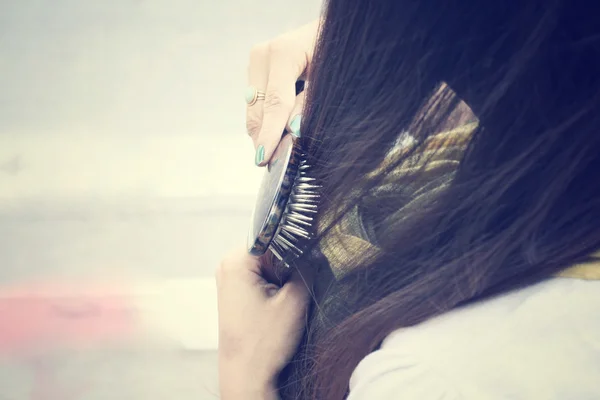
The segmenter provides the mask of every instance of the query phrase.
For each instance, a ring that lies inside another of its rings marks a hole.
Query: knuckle
[[[261,62],[268,57],[269,48],[267,43],[261,43],[253,46],[250,50],[249,55],[249,59],[247,68],[249,72],[253,66],[260,65]]]
[[[232,269],[231,262],[229,262],[229,260],[225,258],[221,262],[216,268],[215,271],[215,278],[217,282],[217,283],[221,282],[226,279],[226,278],[230,273]]]
[[[304,297],[304,291],[300,288],[290,288],[282,294],[282,302],[286,303],[292,306],[297,309],[304,307],[307,300],[305,295]]]
[[[246,250],[241,248],[231,252],[224,255],[221,260],[215,271],[215,275],[218,280],[221,280],[232,274],[236,274],[239,269],[240,261],[240,257],[246,254]]]
[[[278,91],[268,91],[270,92],[266,93],[264,104],[264,108],[267,109],[271,109],[275,108],[280,107],[283,103],[282,97]]]
[[[264,103],[264,111],[267,112],[287,107],[288,105],[279,91],[275,90],[271,90],[266,93]]]
[[[248,115],[246,121],[246,129],[249,135],[253,136],[259,133],[262,126],[262,119],[259,117],[255,115]]]
[[[268,52],[270,56],[278,55],[282,53],[284,53],[289,50],[289,45],[286,40],[279,38],[273,40],[268,43]]]
[[[250,57],[251,59],[255,57],[262,57],[266,56],[269,52],[269,44],[267,43],[259,43],[252,46],[252,47],[250,51]]]
[[[302,45],[296,41],[286,37],[282,37],[272,40],[268,45],[268,52],[269,62],[272,64],[276,63],[279,65],[284,65],[291,70],[299,77],[306,68],[306,56],[304,52],[298,50]]]

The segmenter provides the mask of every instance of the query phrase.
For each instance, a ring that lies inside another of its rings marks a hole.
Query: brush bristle
[[[316,184],[316,179],[310,176],[311,168],[303,158],[299,165],[298,171],[293,184],[293,188],[282,216],[278,230],[271,244],[271,250],[276,257],[288,266],[289,254],[299,258],[303,253],[303,245],[312,238],[312,229],[314,220],[313,216],[317,211],[320,196],[318,192],[320,186]]]

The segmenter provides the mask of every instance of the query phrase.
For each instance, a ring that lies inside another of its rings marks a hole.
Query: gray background
[[[64,274],[77,273],[74,269],[111,268],[112,263],[130,271],[139,263],[150,274],[195,274],[213,261],[220,250],[243,239],[259,176],[253,165],[253,148],[245,135],[243,94],[246,84],[247,53],[251,46],[315,19],[321,6],[318,1],[176,0],[0,0],[0,221],[1,257],[0,281],[14,280],[38,269]],[[212,273],[213,264],[205,270]]]

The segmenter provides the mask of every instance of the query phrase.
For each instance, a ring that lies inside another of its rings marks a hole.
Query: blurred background
[[[252,45],[314,20],[320,11],[320,1],[244,0],[199,1],[185,0],[0,0],[0,399],[167,399],[216,399],[216,315],[213,272],[224,252],[243,242],[262,172],[253,165],[254,153],[244,125],[247,54]]]

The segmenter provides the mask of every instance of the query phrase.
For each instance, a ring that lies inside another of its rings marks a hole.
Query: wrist
[[[243,370],[231,368],[224,368],[221,366],[219,373],[220,391],[222,400],[236,400],[240,399],[249,400],[275,400],[279,399],[276,381],[276,377],[267,377],[256,373],[256,370],[248,369]]]
[[[220,386],[221,398],[223,400],[279,400],[279,396],[278,391],[274,385],[268,385],[264,386],[240,384],[235,381],[225,381],[221,380]]]

